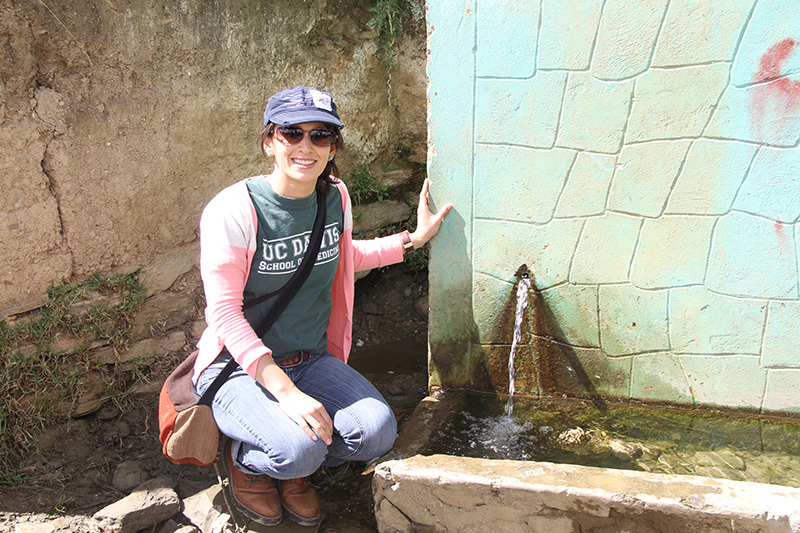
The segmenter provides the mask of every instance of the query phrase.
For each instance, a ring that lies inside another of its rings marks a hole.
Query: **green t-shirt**
[[[281,361],[303,350],[318,354],[327,350],[327,331],[332,303],[331,288],[338,264],[339,254],[339,238],[343,230],[343,216],[340,192],[336,187],[332,187],[327,195],[326,220],[319,252],[314,267],[305,282],[261,341],[273,351],[273,360]],[[298,268],[308,246],[317,208],[317,194],[298,199],[281,196],[273,191],[265,178],[261,177],[246,182],[256,207],[262,215],[267,227],[258,221],[257,246],[244,292],[244,301],[281,289]],[[272,297],[258,305],[244,311],[246,319],[255,329],[278,297]]]

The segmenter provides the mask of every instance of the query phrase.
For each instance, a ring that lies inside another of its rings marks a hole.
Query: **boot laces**
[[[253,487],[259,485],[269,485],[269,480],[268,476],[262,475],[249,474],[245,473],[244,477],[249,487]]]

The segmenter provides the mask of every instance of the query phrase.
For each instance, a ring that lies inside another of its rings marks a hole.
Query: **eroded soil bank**
[[[123,412],[112,404],[95,413],[49,429],[41,435],[38,450],[22,462],[20,473],[26,477],[25,482],[15,487],[0,487],[0,530],[13,530],[12,514],[37,513],[91,516],[97,510],[125,496],[128,491],[120,489],[125,483],[132,485],[153,477],[165,476],[176,481],[178,496],[185,498],[217,482],[214,467],[177,466],[166,460],[161,453],[157,437],[157,391],[135,396],[133,407]],[[426,321],[424,313],[427,290],[426,272],[413,272],[404,264],[373,272],[357,283],[354,336],[355,344],[350,363],[374,383],[394,409],[401,426],[426,393]],[[371,488],[371,472],[364,473],[366,464],[352,463],[335,469],[322,470],[312,478],[320,493],[326,517],[320,531],[351,532],[376,531]],[[158,386],[158,376],[151,376]]]

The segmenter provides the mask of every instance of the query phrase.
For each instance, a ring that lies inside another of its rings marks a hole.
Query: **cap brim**
[[[303,110],[295,110],[287,112],[279,112],[272,116],[268,121],[281,125],[292,125],[310,122],[320,122],[333,125],[340,128],[344,128],[344,124],[334,116],[328,113],[311,109],[305,109]]]

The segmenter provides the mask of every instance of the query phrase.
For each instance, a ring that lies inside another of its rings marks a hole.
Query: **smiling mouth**
[[[316,162],[316,160],[310,159],[304,159],[294,158],[293,161],[296,164],[300,166],[309,167],[313,166]]]

